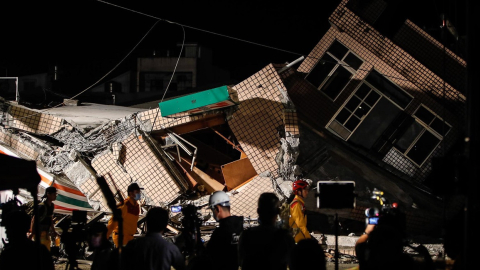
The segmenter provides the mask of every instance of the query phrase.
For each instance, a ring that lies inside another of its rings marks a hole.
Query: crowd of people
[[[229,195],[221,190],[211,194],[208,205],[214,218],[219,224],[204,247],[195,254],[194,258],[187,258],[176,243],[164,237],[169,219],[169,211],[160,207],[151,208],[146,215],[146,234],[140,237],[133,237],[136,231],[140,208],[139,203],[141,189],[135,182],[128,187],[128,196],[120,207],[123,220],[123,231],[116,220],[111,219],[107,225],[97,222],[88,228],[88,246],[93,253],[91,270],[108,269],[162,269],[193,270],[202,269],[221,270],[286,269],[294,270],[307,269],[326,269],[326,262],[323,248],[307,229],[307,218],[305,212],[305,199],[308,195],[309,183],[304,180],[296,180],[292,185],[294,198],[289,202],[290,214],[288,229],[278,225],[281,200],[273,193],[262,193],[258,199],[257,213],[259,225],[244,229],[243,217],[231,215]],[[55,269],[49,249],[51,244],[43,238],[52,231],[52,210],[57,191],[53,188],[48,188],[45,193],[45,200],[40,205],[38,222],[42,225],[40,232],[41,245],[30,239],[36,239],[34,233],[27,237],[33,223],[29,215],[22,211],[13,212],[8,220],[16,220],[5,225],[9,243],[0,255],[0,269]],[[425,268],[417,268],[412,259],[403,253],[404,224],[400,214],[379,220],[378,225],[367,225],[364,234],[358,240],[355,246],[360,270],[393,269],[431,269],[432,264]],[[23,259],[27,254],[31,254],[28,260]]]

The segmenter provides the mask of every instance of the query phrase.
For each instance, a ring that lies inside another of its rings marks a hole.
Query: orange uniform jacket
[[[123,221],[123,233],[124,235],[122,244],[125,245],[134,238],[134,235],[137,231],[137,225],[138,219],[140,212],[140,207],[138,203],[133,198],[127,197],[124,202],[125,203],[118,208],[121,209]],[[113,216],[109,221],[107,227],[108,229],[107,234],[107,239],[113,232],[112,238],[116,247],[118,247],[118,222],[113,220]]]
[[[307,229],[307,217],[305,213],[304,201],[302,197],[296,195],[294,199],[290,205],[290,213],[289,224],[291,228],[299,228],[300,231],[294,236],[296,244],[303,239],[311,238],[311,236]]]

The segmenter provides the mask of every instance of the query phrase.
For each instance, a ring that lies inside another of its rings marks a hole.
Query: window
[[[335,40],[329,48],[323,57],[319,60],[317,64],[307,76],[306,79],[308,81],[333,100],[335,100],[351,79],[363,63],[363,61],[347,48],[339,42]]]
[[[387,125],[384,121],[391,121],[392,115],[397,113],[402,110],[412,101],[413,97],[375,70],[372,70],[368,76],[364,80],[329,124],[328,128],[345,140],[350,139],[353,133],[357,130],[362,129],[362,134],[368,133],[371,137]],[[363,126],[357,129],[369,114],[371,119],[368,121],[368,126]],[[331,54],[334,56],[343,53],[341,50],[337,49]],[[366,128],[376,128],[371,132],[365,131]],[[376,105],[376,112],[372,115],[371,111]],[[367,141],[365,139],[357,138],[353,140]],[[382,97],[387,98],[379,102]]]
[[[382,94],[391,100],[396,104],[404,110],[411,101],[414,98],[408,94],[402,89],[387,79],[385,77],[375,70],[372,70],[365,80],[370,84],[377,89],[382,92]]]
[[[406,129],[403,134],[399,137],[395,143],[395,148],[401,152],[412,161],[419,166],[422,166],[425,161],[433,152],[443,139],[444,136],[448,133],[451,128],[451,126],[423,105],[421,105],[414,114],[410,124]]]
[[[334,120],[335,123],[330,124],[330,129],[332,129],[344,139],[346,140],[353,132],[362,121],[371,109],[377,102],[380,98],[380,94],[376,92],[373,88],[368,85],[364,83],[358,89],[337,115]]]

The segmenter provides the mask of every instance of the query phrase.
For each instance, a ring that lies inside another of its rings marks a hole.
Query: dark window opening
[[[343,125],[348,118],[351,114],[348,110],[344,109],[336,116],[338,117],[334,118],[340,123]]]
[[[366,81],[378,90],[382,92],[386,96],[402,108],[405,109],[408,104],[410,103],[413,98],[404,92],[401,88],[397,86],[381,75],[381,74],[374,70],[367,76]]]
[[[352,131],[357,127],[360,122],[360,119],[356,118],[358,117],[353,116],[351,117],[350,118],[345,125],[345,126],[348,130]]]
[[[356,95],[360,98],[363,99],[368,94],[371,89],[368,85],[364,84],[362,84],[359,88],[355,94]]]
[[[349,82],[355,72],[363,63],[363,61],[355,55],[346,47],[336,40],[335,40],[322,58],[306,77],[306,80],[325,93],[329,97],[334,100]],[[332,70],[335,70],[332,75]]]
[[[410,150],[407,155],[410,158],[417,164],[420,165],[424,162],[437,146],[440,142],[441,140],[435,136],[427,130],[426,130],[421,136],[415,144]]]
[[[415,117],[416,116],[422,121],[426,124],[429,125],[435,117],[435,115],[425,108],[426,107],[420,106],[415,113]]]
[[[352,53],[350,53],[345,57],[344,62],[348,64],[348,65],[356,70],[363,64],[363,61]]]
[[[395,147],[403,153],[405,153],[413,142],[418,136],[422,131],[424,127],[413,119],[413,118],[408,117],[410,118],[412,122],[410,125],[395,143]]]
[[[365,102],[371,106],[373,106],[377,101],[380,97],[380,96],[377,92],[373,91],[371,91],[367,98],[366,97]]]
[[[348,50],[346,47],[336,40],[331,44],[331,45],[327,51],[329,52],[338,59],[340,60],[343,59],[343,58],[348,51]]]
[[[362,101],[355,96],[353,96],[348,102],[345,107],[351,111],[355,111],[355,110],[357,107],[361,102]]]
[[[321,84],[336,65],[336,60],[333,59],[330,55],[326,54],[322,57],[322,58],[308,75],[307,74],[306,80],[313,84],[314,86],[319,87]]]
[[[349,71],[342,67],[338,67],[336,71],[328,78],[328,80],[322,89],[326,95],[330,97],[331,99],[335,99],[338,95],[349,82],[352,75]]]
[[[370,109],[370,107],[364,103],[361,104],[363,105],[360,105],[354,113],[355,115],[361,119],[362,119],[362,117],[366,115],[369,111]]]

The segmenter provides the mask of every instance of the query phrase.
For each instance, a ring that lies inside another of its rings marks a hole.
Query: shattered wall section
[[[67,145],[71,148],[79,152],[84,152],[96,154],[101,152],[114,142],[123,140],[129,136],[134,129],[139,127],[140,123],[137,119],[136,115],[132,113],[132,115],[116,120],[104,123],[104,124],[92,130],[85,134],[80,130],[73,126],[67,125],[63,126],[59,131],[51,135],[56,139]]]
[[[108,150],[96,156],[92,161],[92,166],[97,173],[105,177],[111,188],[116,187],[126,198],[128,185],[132,182],[137,182],[140,186],[144,188],[143,192],[146,200],[146,204],[159,206],[169,203],[178,197],[181,190],[162,163],[157,157],[141,135],[137,137],[138,133],[132,132],[128,138],[114,146],[112,150]],[[88,193],[90,199],[103,202],[102,194],[97,192],[98,186],[92,181],[87,181],[82,186],[82,190]],[[102,207],[105,211],[109,211],[105,203]],[[117,193],[114,189],[113,193]]]
[[[240,104],[228,122],[230,127],[245,153],[246,153],[257,173],[269,171],[274,177],[278,177],[278,166],[275,160],[280,148],[280,139],[278,135],[278,128],[283,126],[283,114],[284,106],[281,99],[281,94],[278,87],[285,88],[278,74],[273,65],[268,65],[257,73],[238,84],[232,88],[237,91]]]
[[[7,130],[0,126],[0,141],[6,145],[14,149],[28,158],[32,160],[37,160],[47,151],[52,149],[45,145],[39,146],[41,145],[36,144],[27,138],[24,138],[18,134],[16,134]]]

